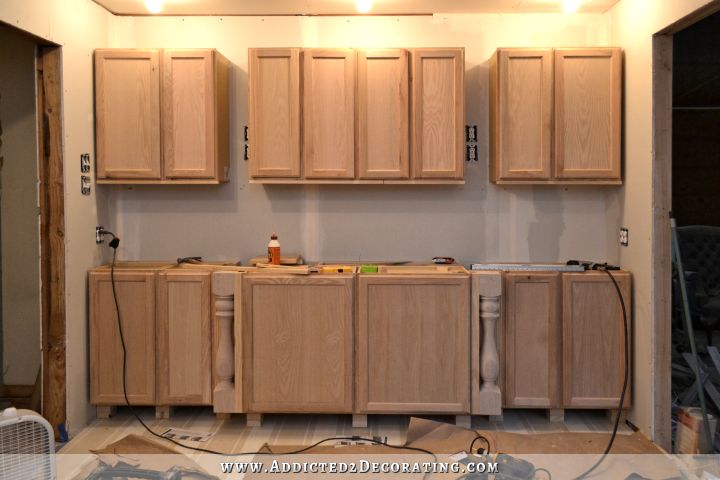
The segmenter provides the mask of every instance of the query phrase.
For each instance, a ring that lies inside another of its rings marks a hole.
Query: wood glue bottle
[[[280,244],[276,233],[271,234],[271,239],[268,245],[268,263],[275,265],[280,265]]]

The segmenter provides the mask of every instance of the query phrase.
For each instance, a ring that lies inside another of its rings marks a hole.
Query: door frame
[[[653,323],[653,379],[655,398],[653,415],[654,431],[653,440],[670,452],[672,435],[671,430],[671,414],[672,400],[671,396],[672,302],[672,261],[671,232],[669,218],[672,205],[672,175],[673,35],[712,14],[720,11],[720,0],[714,0],[653,35],[652,66],[653,145],[652,176],[652,266],[651,307]]]
[[[65,293],[65,236],[63,158],[62,101],[62,52],[60,46],[38,45],[36,69],[37,73],[36,89],[38,132],[38,165],[40,212],[41,287],[42,321],[41,325],[43,378],[42,414],[54,428],[56,438],[65,437],[66,407],[66,316]]]

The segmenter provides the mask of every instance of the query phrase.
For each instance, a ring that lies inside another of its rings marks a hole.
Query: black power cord
[[[292,455],[302,453],[330,441],[363,441],[399,450],[414,451],[430,455],[437,463],[437,456],[432,452],[423,448],[393,445],[379,440],[355,436],[338,436],[325,438],[307,447],[292,451],[279,453],[258,451],[235,453],[228,453],[197,447],[189,446],[155,432],[145,423],[130,403],[127,392],[127,353],[116,289],[115,275],[116,255],[120,240],[111,232],[104,230],[99,233],[103,235],[107,234],[113,237],[109,244],[113,251],[111,267],[111,284],[116,313],[117,324],[123,355],[122,373],[123,377],[123,394],[126,405],[132,414],[148,433],[156,437],[174,444],[182,448],[200,452],[224,456],[274,455]]]
[[[592,467],[573,480],[580,480],[585,478],[592,472],[602,463],[610,451],[615,440],[621,416],[627,389],[629,377],[629,340],[628,329],[627,310],[623,296],[619,286],[615,278],[609,271],[617,268],[606,265],[593,264],[593,269],[600,271],[604,271],[610,278],[616,290],[622,309],[623,315],[624,333],[625,365],[623,386],[618,407],[617,417],[616,417],[611,437],[606,449],[602,455]]]
[[[485,452],[480,452],[483,453],[489,453],[491,450],[491,445],[489,440],[484,436],[480,434],[477,434],[477,435],[472,441],[469,448],[468,453],[472,454],[475,453],[473,450],[475,442],[478,440],[483,440],[486,444],[487,448]]]

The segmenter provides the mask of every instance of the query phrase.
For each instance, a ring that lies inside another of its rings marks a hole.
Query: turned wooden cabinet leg
[[[116,406],[97,405],[96,408],[96,415],[98,419],[107,419],[114,415],[116,410]]]
[[[246,416],[246,426],[251,427],[261,427],[262,425],[263,418],[263,414],[259,413],[247,413]]]
[[[227,413],[232,412],[235,406],[235,352],[234,337],[235,301],[234,294],[235,276],[234,272],[214,272],[212,280],[212,287],[214,296],[215,314],[215,327],[217,331],[217,344],[214,358],[217,383],[213,392],[213,405],[215,413]]]
[[[555,423],[560,423],[564,422],[564,409],[548,409],[546,412],[548,418],[550,422]]]
[[[155,418],[158,419],[169,419],[172,413],[172,407],[170,406],[156,406],[155,409]]]
[[[495,416],[502,415],[502,397],[498,382],[500,367],[500,361],[498,352],[496,331],[500,317],[500,310],[502,290],[502,277],[500,272],[476,272],[474,276],[474,295],[479,295],[480,310],[479,314],[482,325],[482,344],[480,358],[480,367],[481,385],[479,395],[479,413]]]
[[[368,424],[368,416],[365,414],[353,414],[352,417],[352,427],[355,428],[367,428]]]
[[[456,415],[455,418],[455,425],[462,428],[471,429],[472,417],[469,415]]]

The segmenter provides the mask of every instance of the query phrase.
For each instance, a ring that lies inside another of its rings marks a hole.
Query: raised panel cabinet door
[[[212,376],[211,359],[212,330],[211,323],[211,272],[163,272],[159,274],[158,291],[157,343],[158,349],[158,405],[208,405],[212,403],[211,380]]]
[[[622,54],[620,48],[595,48],[591,49],[555,49],[555,176],[559,179],[621,179],[621,117],[622,95]]]
[[[160,75],[158,50],[95,50],[95,100],[97,155],[97,179],[161,179],[160,124]]]
[[[355,71],[356,55],[353,49],[308,49],[303,51],[303,159],[304,177],[309,179],[318,178],[351,179],[355,177]]]
[[[360,275],[358,279],[358,294],[356,346],[356,409],[363,413],[407,413],[467,414],[470,410],[469,396],[470,372],[469,276],[426,276]]]
[[[115,271],[115,281],[123,336],[127,352],[127,368],[126,379],[128,399],[132,405],[155,405],[155,272],[127,272]],[[90,342],[91,402],[97,405],[125,405],[123,390],[123,354],[112,288],[110,272],[89,272],[90,320],[89,332]]]
[[[408,54],[406,50],[394,49],[358,50],[358,95],[357,144],[359,171],[359,179],[383,178],[404,179],[409,178],[409,97]]]
[[[623,315],[620,301],[611,279],[603,272],[589,273],[563,274],[563,315],[563,399],[564,407],[598,408],[603,409],[617,408],[623,384],[625,361]],[[620,288],[627,309],[629,329],[631,329],[631,275],[627,272],[612,272]],[[629,407],[632,387],[629,382],[624,405]],[[631,336],[628,344],[632,346]]]
[[[553,70],[552,65],[552,49],[499,49],[496,54],[491,72],[491,177],[493,181],[504,180],[549,180],[551,176],[551,166]]]
[[[216,117],[216,82],[215,59],[216,53],[212,50],[164,50],[162,54],[163,59],[162,90],[162,113],[164,176],[169,179],[176,178],[187,178],[210,179],[216,177],[217,159]]]
[[[248,410],[252,412],[283,412],[348,413],[353,411],[353,320],[354,288],[353,275],[339,275],[300,278],[287,276],[245,276],[243,280],[244,356],[243,380],[245,393],[248,399]]]
[[[464,126],[465,122],[464,105],[464,49],[412,49],[411,53],[412,63],[412,166],[414,178],[445,179],[462,179],[464,166]]]
[[[561,385],[560,378],[561,358],[560,307],[560,277],[558,273],[528,273],[513,272],[505,274],[505,318],[503,324],[505,345],[504,349],[505,367],[504,371],[505,397],[505,405],[511,407],[540,408],[558,408],[561,403]]]
[[[249,115],[249,160],[250,176],[254,178],[265,177],[279,177],[298,178],[300,174],[300,49],[296,48],[283,49],[274,48],[270,49],[249,49],[248,111]]]

